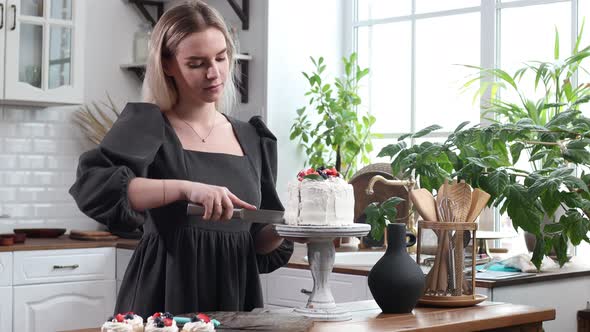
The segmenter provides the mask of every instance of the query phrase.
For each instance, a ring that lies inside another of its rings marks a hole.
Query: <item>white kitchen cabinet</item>
[[[4,252],[0,254],[0,286],[12,286],[13,268],[13,256],[12,252]]]
[[[282,268],[266,276],[266,304],[269,305],[289,307],[301,307],[306,305],[309,296],[301,292],[301,290],[311,291],[313,288],[313,279],[309,270],[286,268]],[[347,274],[332,273],[329,280],[332,293],[336,303],[348,302],[365,300],[370,298],[370,293],[367,295],[367,277]]]
[[[14,285],[34,284],[54,282],[65,282],[95,280],[115,280],[115,248],[96,248],[94,249],[75,249],[53,250],[27,251],[19,251],[14,253]]]
[[[115,297],[115,280],[108,281],[97,281],[64,283],[18,286],[14,288],[14,309],[13,318],[19,325],[19,332],[45,332],[89,328],[101,326],[105,319],[113,313]]]
[[[573,278],[568,278],[508,286],[495,287],[490,290],[492,301],[528,305],[539,307],[556,308],[556,319],[552,321],[543,322],[543,329],[548,332],[576,331],[577,327],[577,311],[586,308],[586,302],[590,300],[590,281],[588,277],[577,277]]]
[[[2,103],[61,104],[78,104],[83,102],[84,86],[84,47],[83,43],[84,33],[84,0],[0,0],[0,81],[3,87],[0,91]]]
[[[12,287],[0,287],[0,331],[12,331],[12,312],[13,306]]]

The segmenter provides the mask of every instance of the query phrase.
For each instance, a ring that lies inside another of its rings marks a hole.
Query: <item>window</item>
[[[481,121],[479,101],[473,102],[473,93],[462,93],[460,88],[467,80],[467,75],[475,72],[462,65],[474,65],[488,68],[501,67],[510,73],[525,61],[553,59],[554,30],[558,28],[560,40],[560,54],[564,57],[570,54],[575,37],[585,13],[590,13],[590,0],[382,0],[356,0],[352,25],[353,46],[359,56],[360,66],[370,67],[370,74],[361,91],[362,105],[378,118],[373,130],[384,138],[374,140],[374,161],[383,161],[375,157],[382,147],[395,141],[402,133],[413,132],[432,124],[440,124],[444,129],[431,138],[437,140],[451,131],[460,123],[467,120],[474,124]],[[501,217],[489,217],[488,225],[483,227],[513,232],[512,225]],[[581,45],[590,45],[590,22],[586,22],[585,37]],[[590,82],[590,73],[580,73],[579,82]],[[586,106],[586,111],[590,116],[590,107]]]

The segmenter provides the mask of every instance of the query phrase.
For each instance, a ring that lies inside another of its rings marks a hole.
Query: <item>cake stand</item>
[[[309,297],[306,307],[302,308],[296,308],[295,312],[318,321],[340,321],[352,319],[350,312],[336,306],[329,284],[329,277],[333,267],[335,259],[335,248],[333,242],[334,238],[341,237],[351,237],[367,235],[371,228],[369,224],[354,224],[339,226],[299,226],[276,224],[275,229],[278,235],[284,237],[303,238],[307,238],[308,258],[311,272],[314,283],[313,289]]]

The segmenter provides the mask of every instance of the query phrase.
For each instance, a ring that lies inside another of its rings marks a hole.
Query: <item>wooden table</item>
[[[542,322],[555,319],[555,310],[551,309],[504,303],[485,302],[475,306],[463,308],[438,308],[418,307],[410,314],[383,314],[374,301],[349,302],[349,307],[352,312],[352,320],[341,322],[316,322],[311,331],[316,332],[334,332],[353,331],[357,332],[402,331],[451,331],[455,332],[468,331],[542,331]]]
[[[555,309],[550,309],[504,303],[485,302],[476,306],[464,308],[436,308],[418,307],[410,314],[383,314],[373,300],[339,304],[347,307],[352,313],[352,320],[340,322],[315,322],[310,332],[342,332],[346,331],[363,332],[396,331],[450,331],[454,332],[471,331],[521,331],[525,332],[542,331],[542,322],[555,319]],[[271,313],[275,312],[286,313],[293,309],[282,309],[280,310],[265,310],[261,313]],[[99,328],[68,331],[70,332],[100,332]],[[269,330],[261,328],[260,332]],[[249,328],[248,331],[258,331]],[[221,329],[219,331],[230,331]]]

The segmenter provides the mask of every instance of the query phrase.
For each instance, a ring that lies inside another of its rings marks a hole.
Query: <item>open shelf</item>
[[[170,0],[126,0],[130,3],[134,4],[145,18],[154,26],[159,18],[161,17],[164,11],[164,4]],[[249,30],[249,0],[242,0],[242,6],[239,5],[236,0],[226,0],[231,7],[242,23],[242,30]],[[153,15],[148,11],[147,7],[152,7],[156,8],[157,12],[157,17],[153,17]]]
[[[124,0],[131,4],[135,5],[144,18],[150,22],[154,26],[164,12],[164,4],[171,0]],[[238,89],[241,96],[241,103],[248,103],[249,84],[249,61],[252,60],[252,56],[245,54],[237,54],[235,58],[239,67]],[[241,0],[242,4],[240,7],[236,0],[226,0],[241,21],[243,30],[248,30],[249,26],[249,0]],[[120,68],[134,73],[142,81],[145,75],[145,64],[121,64]],[[148,9],[148,7],[156,8],[156,17],[153,16]]]

